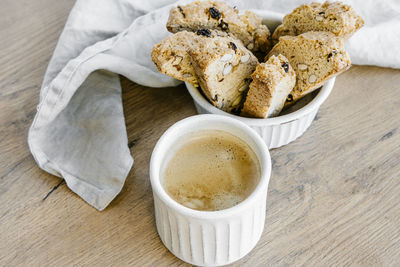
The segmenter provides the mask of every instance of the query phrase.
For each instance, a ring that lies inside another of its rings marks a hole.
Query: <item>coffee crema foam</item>
[[[241,139],[227,132],[218,130],[206,130],[185,136],[175,151],[169,161],[166,162],[162,176],[164,187],[169,195],[177,202],[189,208],[206,211],[213,211],[225,209],[232,207],[244,200],[252,193],[259,181],[261,174],[259,161],[253,150]]]

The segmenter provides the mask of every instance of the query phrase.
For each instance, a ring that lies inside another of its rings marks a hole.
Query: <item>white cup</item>
[[[242,258],[252,250],[261,237],[265,223],[267,190],[271,172],[271,161],[269,152],[266,145],[257,133],[245,124],[235,119],[219,115],[198,115],[187,118],[176,123],[163,134],[157,143],[152,153],[150,165],[150,177],[154,199],[156,224],[159,235],[165,246],[177,257],[184,261],[195,265],[206,266],[216,266],[229,264]],[[228,132],[240,138],[250,146],[257,156],[261,169],[261,176],[258,184],[249,197],[235,206],[227,209],[216,211],[201,211],[188,208],[178,203],[169,196],[162,185],[161,173],[163,164],[171,154],[174,146],[178,144],[179,140],[190,133],[197,132],[202,130],[220,130]]]

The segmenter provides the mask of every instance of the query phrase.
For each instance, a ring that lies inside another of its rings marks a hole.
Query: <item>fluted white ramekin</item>
[[[156,224],[159,235],[165,246],[177,257],[189,263],[202,266],[216,266],[228,264],[240,259],[252,250],[260,238],[264,228],[266,208],[266,200],[269,180],[271,172],[271,161],[268,149],[262,139],[250,128],[245,124],[239,121],[225,116],[213,115],[200,115],[187,118],[178,122],[169,128],[160,138],[153,151],[150,164],[150,176],[154,199]],[[178,203],[171,198],[164,189],[162,183],[162,169],[168,157],[173,149],[185,135],[202,130],[214,130],[226,131],[238,137],[247,143],[257,155],[261,169],[261,176],[258,184],[250,196],[237,205],[228,209],[217,211],[200,211],[188,208]]]
[[[323,86],[315,97],[308,104],[294,112],[284,115],[271,118],[259,119],[261,118],[248,118],[230,114],[215,107],[207,101],[199,91],[199,90],[187,82],[186,86],[192,98],[193,98],[196,109],[199,114],[216,114],[237,119],[250,127],[258,133],[265,143],[270,149],[279,147],[287,144],[293,141],[303,134],[313,121],[320,107],[330,94],[334,85],[335,78],[330,78]]]

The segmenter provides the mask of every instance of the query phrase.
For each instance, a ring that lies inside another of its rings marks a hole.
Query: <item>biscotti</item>
[[[216,36],[221,37],[228,36],[228,34],[220,31],[211,31],[207,29],[201,29],[195,33],[193,32],[183,31],[169,36],[153,47],[151,55],[153,61],[161,73],[166,74],[179,80],[185,81],[195,86],[198,86],[198,79],[192,65],[191,61],[187,52],[189,48],[196,44],[197,41],[205,38],[212,38]]]
[[[277,56],[271,56],[266,63],[259,64],[253,74],[251,75],[252,81],[241,112],[241,116],[262,118],[278,116],[283,107],[287,97],[294,87],[296,82],[296,75],[287,58],[280,54]]]
[[[351,64],[350,58],[344,48],[344,42],[342,38],[337,37],[331,33],[327,32],[308,32],[297,36],[284,36],[280,38],[278,43],[272,49],[267,56],[267,59],[273,55],[283,54],[288,59],[296,74],[296,84],[294,88],[287,98],[287,103],[292,103],[307,94],[320,87],[328,79],[335,76],[349,68]]]
[[[197,87],[198,83],[198,80],[190,61],[187,51],[196,37],[195,33],[191,32],[184,31],[173,35],[171,35],[164,39],[159,43],[154,46],[151,53],[152,60],[155,64],[160,72],[168,75],[179,80],[185,81],[190,83]]]
[[[232,36],[224,37],[204,38],[199,41],[188,50],[191,60],[193,66],[197,75],[201,89],[204,94],[213,105],[225,111],[229,112],[238,113],[241,106],[244,100],[244,96],[248,90],[251,74],[255,69],[258,63],[257,58],[247,49],[243,45],[241,41]]]
[[[219,30],[231,33],[233,35],[242,41],[246,48],[254,52],[260,51],[263,52],[267,52],[270,47],[270,33],[267,26],[261,24],[261,19],[255,14],[249,11],[245,11],[243,15],[238,15],[238,10],[231,7],[224,2],[210,1],[198,1],[182,6],[178,6],[170,11],[170,15],[167,24],[168,31],[175,33],[184,30],[191,31],[195,31],[206,28]]]
[[[363,19],[358,15],[356,13],[352,7],[339,2],[330,2],[328,1],[322,4],[314,2],[310,4],[304,4],[296,8],[289,14],[284,17],[282,24],[277,27],[272,36],[275,44],[281,36],[295,36],[310,31],[327,31],[346,39],[348,38],[364,25]]]

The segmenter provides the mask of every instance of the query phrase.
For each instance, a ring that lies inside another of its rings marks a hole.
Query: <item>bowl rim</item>
[[[333,88],[335,81],[335,77],[328,80],[322,87],[316,96],[307,104],[303,107],[295,111],[288,114],[271,118],[251,118],[243,117],[226,112],[217,108],[207,101],[199,91],[198,89],[189,83],[185,82],[185,84],[191,96],[195,102],[209,113],[214,114],[222,115],[237,119],[249,125],[253,125],[255,126],[260,125],[264,126],[271,125],[275,125],[287,123],[298,119],[306,115],[315,110],[318,110],[321,105],[327,98],[331,92]]]

